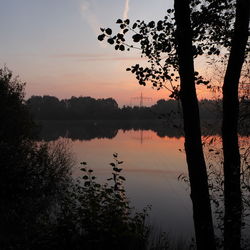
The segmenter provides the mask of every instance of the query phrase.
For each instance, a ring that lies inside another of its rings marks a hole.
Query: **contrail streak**
[[[129,0],[125,0],[125,5],[123,14],[123,18],[124,20],[128,18],[129,6]]]
[[[81,5],[81,9],[82,15],[89,25],[94,33],[97,35],[99,34],[100,25],[98,20],[95,14],[91,11],[89,2],[86,1]]]
[[[100,30],[101,24],[100,24],[98,19],[94,12],[91,9],[91,2],[86,0],[82,2],[81,8],[81,12],[83,17],[90,27],[95,35],[96,36],[100,34]],[[101,47],[106,47],[106,44],[102,43],[99,43]]]

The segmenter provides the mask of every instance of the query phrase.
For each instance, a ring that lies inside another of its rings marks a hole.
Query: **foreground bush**
[[[0,193],[1,197],[0,212],[1,223],[0,228],[1,232],[0,237],[1,249],[30,249],[29,247],[35,239],[45,221],[48,221],[56,202],[63,198],[62,189],[65,189],[71,179],[70,173],[72,162],[65,151],[66,149],[62,143],[53,144],[43,143],[38,144],[30,141],[25,141],[18,145],[11,145],[0,143],[0,148],[1,152],[0,159]]]
[[[81,164],[85,167],[80,168],[84,174],[82,179],[73,183],[67,193],[67,197],[61,205],[56,227],[55,228],[59,238],[63,239],[60,243],[60,247],[66,247],[62,249],[93,249],[146,249],[146,246],[149,233],[149,228],[145,225],[145,220],[147,216],[147,208],[139,213],[134,213],[126,196],[123,184],[124,178],[120,173],[122,170],[119,165],[123,163],[117,159],[117,154],[114,154],[114,162],[110,163],[112,170],[112,177],[108,179],[108,183],[102,185],[97,182],[92,170],[87,168],[84,162]]]
[[[12,72],[4,67],[0,72],[0,159],[0,249],[6,250],[13,249],[107,249],[145,249],[150,229],[144,224],[147,213],[146,209],[139,213],[135,213],[131,207],[125,193],[123,186],[124,177],[120,175],[122,162],[117,159],[117,154],[114,154],[114,161],[110,164],[113,171],[109,183],[102,185],[95,181],[96,177],[92,175],[92,170],[82,167],[84,174],[82,180],[74,180],[71,175],[71,169],[73,165],[72,156],[63,140],[55,143],[35,142],[33,139],[34,123],[25,103],[24,96],[24,84],[17,78],[13,78]]]

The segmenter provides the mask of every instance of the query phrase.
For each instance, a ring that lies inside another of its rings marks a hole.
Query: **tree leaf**
[[[143,37],[143,36],[139,34],[136,34],[132,36],[133,41],[135,42],[139,42]]]
[[[113,38],[109,38],[107,41],[108,43],[112,45],[113,43],[114,45],[114,39]]]
[[[115,22],[119,24],[122,23],[124,22],[120,19],[119,19]]]
[[[102,34],[98,36],[98,40],[101,41],[103,41],[105,37],[105,34]]]
[[[109,35],[111,35],[112,34],[112,30],[109,28],[108,28],[104,31]]]

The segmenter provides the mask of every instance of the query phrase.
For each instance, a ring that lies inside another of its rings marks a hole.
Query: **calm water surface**
[[[182,175],[187,176],[187,168],[185,158],[185,153],[183,152],[184,140],[179,129],[173,129],[173,126],[167,126],[163,123],[157,123],[129,121],[125,122],[103,121],[67,121],[57,122],[43,122],[41,134],[41,138],[48,141],[53,141],[59,138],[65,138],[69,143],[75,156],[77,164],[73,170],[73,175],[78,178],[82,175],[79,162],[84,161],[88,163],[88,167],[93,169],[99,183],[105,183],[111,177],[112,169],[109,164],[113,159],[113,153],[118,153],[120,161],[124,161],[122,174],[126,177],[125,187],[131,203],[137,210],[141,210],[148,205],[152,205],[152,209],[150,213],[150,223],[157,228],[168,233],[177,240],[191,238],[194,234],[192,215],[192,207],[188,183],[178,180],[178,176]],[[213,138],[213,152],[219,149],[221,150],[220,137],[216,136],[215,132],[209,132],[202,138],[208,142]],[[209,153],[210,157],[210,162],[214,162],[218,167],[221,163],[221,156],[213,153]],[[250,228],[250,221],[246,220],[247,227],[245,233],[249,236]],[[243,144],[249,142],[248,137],[240,137],[241,144]],[[209,147],[204,150],[209,152]],[[210,143],[205,143],[207,145],[211,147]]]
[[[89,167],[93,169],[100,182],[105,182],[106,179],[110,177],[112,168],[108,165],[112,161],[113,153],[117,152],[120,160],[124,161],[123,168],[123,174],[126,178],[125,188],[133,206],[139,210],[150,204],[152,207],[150,214],[150,222],[157,227],[178,237],[183,238],[190,237],[193,233],[193,228],[191,202],[189,195],[188,185],[178,180],[180,174],[187,174],[187,170],[185,160],[185,155],[182,151],[183,147],[184,138],[166,137],[159,137],[154,131],[133,131],[135,130],[126,131],[118,130],[116,136],[111,139],[92,139],[87,141],[81,140],[70,140],[77,162],[86,161]],[[76,167],[73,172],[74,176],[79,176],[83,173]]]

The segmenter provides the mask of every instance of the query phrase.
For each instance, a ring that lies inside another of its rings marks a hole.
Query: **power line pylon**
[[[152,98],[148,97],[144,97],[142,94],[142,91],[141,94],[139,97],[131,97],[131,104],[133,100],[139,100],[139,105],[140,103],[139,107],[143,107],[144,103],[144,101],[152,101]]]

